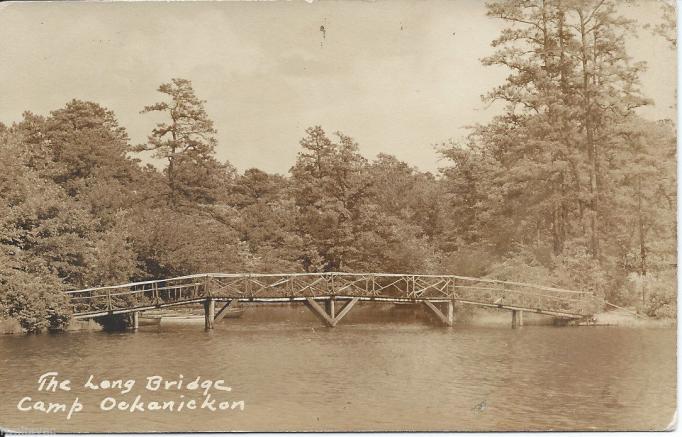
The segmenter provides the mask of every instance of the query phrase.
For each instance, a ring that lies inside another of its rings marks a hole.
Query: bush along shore
[[[99,331],[104,329],[102,325],[92,320],[83,321],[77,320],[72,320],[67,324],[57,329],[30,330],[23,327],[21,323],[15,319],[9,318],[0,319],[0,334],[22,334],[46,332],[63,332],[86,331]]]

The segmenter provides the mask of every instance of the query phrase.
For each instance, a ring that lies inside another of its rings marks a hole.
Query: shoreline
[[[675,328],[678,320],[669,318],[659,319],[650,318],[643,316],[639,316],[620,310],[613,310],[595,314],[593,323],[570,324],[567,326],[594,327],[621,327],[650,329],[651,328]],[[455,324],[461,326],[484,327],[501,327],[510,325],[511,316],[508,311],[501,311],[493,309],[477,308],[465,308],[456,313]],[[102,326],[93,320],[72,320],[64,331],[58,331],[63,333],[88,331],[93,332],[105,330]],[[556,325],[554,317],[528,312],[524,316],[524,326],[549,326]],[[15,319],[0,319],[0,335],[26,335],[26,332]],[[49,331],[44,331],[39,334],[52,333]],[[182,310],[177,314],[183,314]]]
[[[61,333],[87,331],[99,331],[104,329],[98,323],[93,320],[88,320],[84,321],[80,320],[72,320],[67,327],[67,328],[62,331],[53,332],[46,330],[34,335],[41,335],[53,333]],[[5,319],[0,319],[0,335],[30,335],[20,325],[20,324],[17,320],[10,318]]]

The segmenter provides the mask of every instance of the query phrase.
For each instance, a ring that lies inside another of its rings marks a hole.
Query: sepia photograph
[[[677,5],[674,0],[330,0],[234,1],[4,2],[0,10],[0,434],[268,432],[438,432],[667,431],[677,428]]]

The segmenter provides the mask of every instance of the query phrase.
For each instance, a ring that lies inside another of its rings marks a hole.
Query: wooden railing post
[[[204,290],[206,297],[211,297],[211,276],[207,275],[206,278],[204,286]]]
[[[111,295],[110,291],[111,290],[107,288],[107,307],[108,311],[112,311]]]

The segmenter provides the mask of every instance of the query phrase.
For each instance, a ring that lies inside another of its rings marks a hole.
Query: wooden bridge
[[[448,275],[423,275],[326,272],[322,273],[265,274],[239,273],[234,274],[210,273],[70,291],[66,292],[72,306],[74,319],[85,319],[123,314],[133,314],[133,327],[137,328],[139,313],[148,310],[182,305],[203,303],[206,329],[212,329],[215,322],[223,318],[228,309],[240,302],[303,302],[328,326],[336,326],[359,301],[423,304],[437,316],[445,325],[452,326],[454,321],[454,307],[456,303],[509,310],[512,315],[512,328],[523,326],[523,312],[544,314],[565,320],[577,320],[590,317],[600,310],[604,301],[587,292],[561,289],[524,283]],[[216,302],[224,304],[216,313]],[[337,303],[343,305],[337,310]]]

